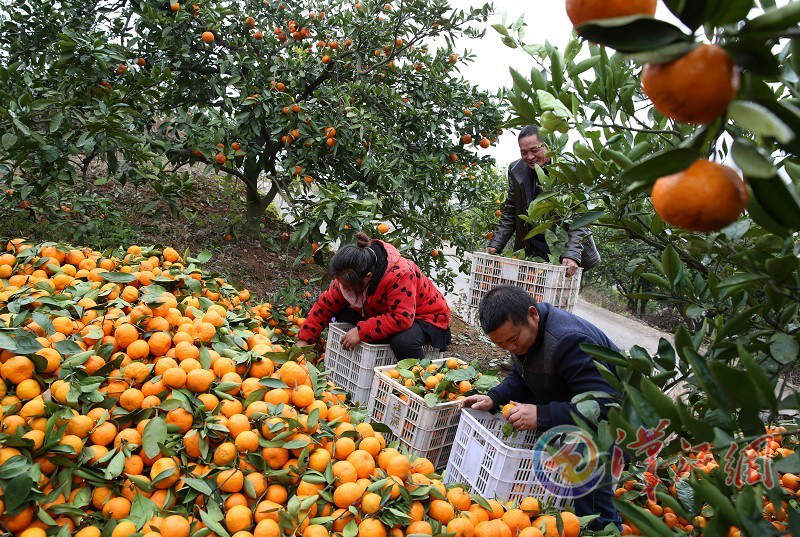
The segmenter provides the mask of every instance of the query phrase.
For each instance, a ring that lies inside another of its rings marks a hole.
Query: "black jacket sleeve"
[[[615,401],[614,397],[619,395],[601,375],[594,363],[594,359],[578,347],[582,343],[593,343],[585,335],[577,333],[563,338],[556,350],[556,356],[561,357],[558,363],[559,375],[568,387],[570,399],[580,394],[588,392],[604,392],[609,394],[613,397],[596,399],[600,406],[600,419],[606,419],[610,403]],[[543,431],[559,425],[575,425],[570,412],[580,415],[575,403],[556,401],[547,404],[537,405],[537,430]]]
[[[492,238],[489,242],[488,247],[495,248],[498,253],[503,250],[514,233],[516,228],[517,210],[516,189],[514,183],[515,180],[512,175],[511,168],[509,166],[508,175],[508,190],[506,200],[503,208],[501,217],[497,225]]]

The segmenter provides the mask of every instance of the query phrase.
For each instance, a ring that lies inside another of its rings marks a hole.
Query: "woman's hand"
[[[311,342],[303,340],[299,340],[296,342],[296,346],[301,347],[305,347],[310,346],[313,344]]]
[[[358,329],[356,326],[346,333],[342,341],[342,347],[348,350],[351,350],[361,342]]]

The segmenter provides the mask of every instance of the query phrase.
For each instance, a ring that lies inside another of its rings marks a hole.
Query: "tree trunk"
[[[263,196],[258,190],[258,179],[260,175],[261,169],[253,165],[256,159],[248,159],[244,167],[245,174],[244,181],[246,188],[246,198],[247,202],[246,213],[245,232],[252,237],[258,237],[260,233],[260,220],[266,209],[276,196],[278,190],[277,183],[273,181],[270,190]]]

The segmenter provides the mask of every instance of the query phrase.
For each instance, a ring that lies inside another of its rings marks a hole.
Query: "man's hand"
[[[351,350],[361,342],[358,329],[356,326],[346,333],[342,341],[342,347],[348,350]]]
[[[562,261],[562,265],[567,267],[566,273],[569,278],[574,275],[576,271],[579,266],[578,266],[577,262],[569,258],[564,258]]]
[[[311,342],[303,340],[299,340],[296,342],[296,346],[301,347],[305,347],[310,346],[313,344]]]
[[[494,405],[492,398],[487,395],[478,394],[464,398],[460,403],[460,408],[470,408],[483,411],[490,411]]]
[[[528,404],[521,404],[515,403],[515,406],[508,412],[507,419],[517,431],[535,430],[537,427],[537,409],[536,405]]]
[[[495,254],[497,253],[497,249],[492,247],[488,247],[486,250],[487,253],[491,254]]]

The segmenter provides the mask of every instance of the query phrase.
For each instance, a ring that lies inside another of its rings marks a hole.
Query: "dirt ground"
[[[445,355],[458,357],[468,362],[477,359],[483,368],[493,370],[501,370],[510,368],[508,353],[493,345],[483,334],[479,327],[470,325],[454,313],[451,319],[452,344]]]

